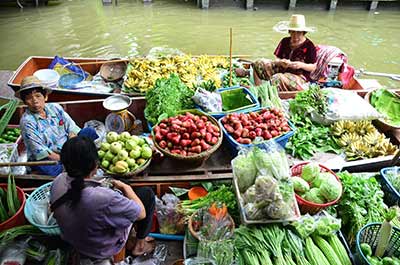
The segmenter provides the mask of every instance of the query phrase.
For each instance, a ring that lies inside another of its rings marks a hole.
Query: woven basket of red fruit
[[[222,142],[223,136],[222,131],[217,121],[212,117],[199,110],[193,109],[179,112],[176,116],[161,120],[157,125],[153,127],[152,134],[155,146],[159,150],[165,155],[169,157],[187,162],[199,162],[204,161],[213,153],[218,149]]]

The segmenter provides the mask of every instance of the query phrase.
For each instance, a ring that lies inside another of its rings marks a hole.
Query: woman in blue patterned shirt
[[[59,104],[53,103],[46,103],[48,96],[51,91],[49,88],[43,87],[39,79],[34,76],[28,76],[23,79],[21,85],[21,89],[15,94],[28,106],[20,121],[20,126],[21,132],[27,151],[29,161],[51,160],[60,162],[56,165],[50,166],[37,166],[30,168],[39,174],[43,174],[52,176],[56,176],[61,173],[63,169],[60,160],[59,154],[64,143],[70,138],[82,133],[94,140],[98,137],[93,128],[86,128],[81,130]]]

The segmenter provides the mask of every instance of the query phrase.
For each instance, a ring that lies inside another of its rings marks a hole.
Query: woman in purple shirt
[[[79,252],[81,261],[87,259],[95,264],[109,260],[124,247],[128,239],[133,223],[137,224],[136,235],[137,241],[131,254],[140,255],[149,252],[154,248],[153,244],[147,242],[146,238],[150,231],[155,204],[154,192],[149,188],[144,187],[133,190],[130,186],[114,179],[113,183],[115,190],[100,186],[98,182],[90,180],[96,172],[98,160],[97,151],[93,141],[86,137],[79,136],[69,139],[63,146],[61,152],[61,159],[66,172],[61,174],[55,179],[51,188],[51,194],[50,198],[52,210],[62,233],[62,238],[69,243]]]
[[[305,83],[311,81],[310,77],[310,73],[315,70],[316,64],[316,48],[312,42],[312,41],[305,37],[306,33],[315,30],[312,28],[306,26],[304,15],[292,15],[290,20],[280,24],[279,28],[273,27],[281,32],[288,32],[291,36],[282,39],[274,52],[276,59],[274,60],[261,60],[257,61],[253,64],[254,72],[254,79],[255,85],[260,85],[263,80],[270,80],[272,84],[276,85],[280,91],[293,91],[302,90]],[[240,70],[235,72],[240,75],[243,75]]]

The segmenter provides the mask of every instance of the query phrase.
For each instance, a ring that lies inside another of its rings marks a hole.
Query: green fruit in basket
[[[103,160],[101,163],[101,165],[102,167],[107,169],[110,165],[110,162],[107,160]]]
[[[121,149],[122,151],[122,147],[121,143],[117,142],[112,142],[114,143],[111,143],[110,147],[110,151],[114,154],[118,154]]]
[[[140,137],[139,138],[138,145],[141,146],[145,144],[146,142],[144,138]]]
[[[127,162],[128,166],[132,168],[133,167],[137,165],[135,159],[131,158],[127,158],[129,159],[126,159],[126,164]]]
[[[114,132],[109,132],[106,134],[106,138],[107,142],[111,144],[112,143],[118,140],[119,138],[119,137],[118,133]]]
[[[137,145],[138,144],[140,140],[140,137],[136,135],[132,135],[131,138],[132,141],[133,139],[134,143],[135,141]]]
[[[116,162],[120,161],[119,157],[118,156],[114,156],[112,160],[112,162],[115,166]]]
[[[152,154],[152,149],[150,147],[146,146],[142,148],[141,156],[145,159],[147,159],[151,158]]]
[[[102,150],[100,150],[99,149],[98,154],[99,159],[102,159],[104,156],[106,152]]]
[[[105,160],[112,161],[114,157],[114,154],[110,152],[112,151],[107,151],[104,156],[103,159]]]
[[[130,150],[129,156],[134,159],[136,159],[140,157],[141,156],[141,152],[140,147],[139,149],[135,149],[131,151]]]
[[[108,151],[110,147],[110,144],[107,142],[102,142],[100,148],[100,149],[104,151]]]
[[[119,139],[123,141],[125,141],[131,138],[131,136],[129,132],[125,131],[123,132],[119,135]]]
[[[129,140],[127,140],[125,144],[125,146],[126,150],[130,151],[134,149],[134,148],[138,146],[137,144],[138,143],[131,139]]]
[[[110,172],[114,172],[114,165],[113,164],[109,165],[108,171],[109,170]]]
[[[113,172],[118,173],[126,173],[129,169],[129,168],[128,164],[124,161],[117,161],[114,166],[113,168]]]
[[[139,166],[143,165],[146,161],[146,160],[147,159],[141,158],[137,159],[136,161]]]
[[[117,158],[118,156],[119,160],[125,160],[127,159],[129,155],[127,151],[125,150],[120,150],[118,153]]]

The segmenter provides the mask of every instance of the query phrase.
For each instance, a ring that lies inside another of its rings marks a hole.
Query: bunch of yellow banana
[[[384,134],[378,132],[378,130],[372,125],[371,121],[340,121],[335,123],[331,127],[331,131],[333,135],[337,137],[337,143],[344,148],[348,160],[353,160],[365,158],[369,158],[388,155],[392,155],[399,149],[388,140]]]
[[[229,65],[227,58],[221,56],[213,57],[205,55],[197,57],[192,57],[189,55],[185,55],[181,56],[177,56],[152,60],[145,58],[139,58],[133,59],[130,63],[130,70],[124,83],[125,87],[132,89],[138,90],[141,92],[145,92],[154,87],[156,80],[160,78],[168,78],[171,73],[176,73],[188,87],[193,88],[197,85],[199,80],[203,80],[205,81],[212,80],[217,88],[221,87],[221,81],[218,68],[227,68]]]

